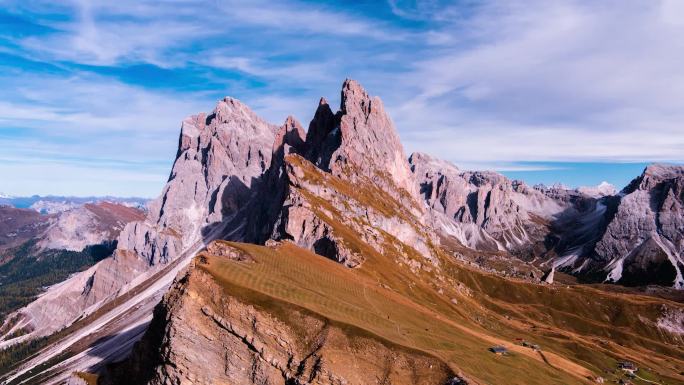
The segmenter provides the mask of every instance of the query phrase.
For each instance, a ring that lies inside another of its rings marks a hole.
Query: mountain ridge
[[[409,308],[427,307],[433,310],[414,313],[418,323],[430,322],[423,317],[453,317],[468,325],[441,335],[451,344],[466,343],[475,352],[481,344],[498,343],[518,332],[534,338],[525,324],[548,328],[565,323],[576,323],[563,336],[586,345],[575,351],[545,335],[561,370],[551,372],[536,353],[512,347],[521,358],[514,362],[543,374],[547,384],[578,380],[575,371],[598,373],[598,362],[586,363],[578,358],[586,354],[599,362],[618,359],[606,350],[591,354],[592,338],[615,338],[601,322],[589,319],[594,312],[625,326],[626,352],[653,363],[672,356],[679,363],[682,358],[665,347],[682,339],[673,328],[663,329],[658,320],[682,310],[679,305],[651,298],[620,298],[597,292],[599,303],[614,301],[623,309],[640,309],[643,319],[616,314],[599,305],[570,310],[553,298],[557,290],[569,298],[590,297],[591,290],[542,285],[540,271],[550,269],[604,272],[614,258],[603,262],[593,254],[607,233],[634,227],[624,221],[652,190],[662,200],[643,217],[643,223],[655,223],[676,252],[678,217],[667,212],[679,212],[682,198],[679,178],[654,167],[638,187],[623,196],[594,197],[576,190],[534,188],[491,172],[470,172],[419,153],[406,157],[395,127],[378,98],[369,96],[359,83],[348,79],[343,83],[340,110],[334,113],[322,98],[306,133],[299,121],[289,116],[281,127],[267,123],[234,97],[221,99],[212,113],[191,116],[182,122],[178,153],[167,183],[159,197],[151,203],[145,220],[130,223],[122,230],[114,256],[75,276],[15,314],[35,330],[25,338],[47,336],[80,320],[91,320],[74,337],[62,338],[12,372],[10,382],[29,375],[30,369],[60,355],[76,355],[67,368],[103,371],[103,365],[122,354],[111,341],[132,347],[150,322],[160,327],[147,333],[163,333],[174,326],[166,315],[185,309],[166,299],[151,318],[152,310],[171,286],[168,296],[187,301],[183,280],[203,265],[202,258],[241,270],[255,281],[231,275],[231,287],[267,291],[269,297],[284,295],[257,284],[271,280],[273,272],[262,272],[259,268],[294,255],[272,251],[292,247],[308,255],[312,264],[318,256],[334,261],[328,272],[344,276],[338,289],[354,284],[359,276],[400,297]],[[463,364],[474,365],[470,358],[450,349],[452,356],[442,359],[452,367],[443,376],[466,374],[471,384],[487,382],[477,378],[486,374]],[[212,313],[198,308],[178,326],[184,330],[195,321],[204,322],[222,308],[218,303]],[[44,372],[30,374],[56,383],[71,375],[65,368],[47,368]],[[336,367],[328,377],[309,369],[309,382],[335,383],[345,368]],[[530,271],[520,275],[481,272],[481,260],[509,271]],[[187,373],[163,370],[155,381],[185,381]],[[516,300],[519,295],[550,310],[540,314]],[[665,352],[648,357],[634,350],[640,343]],[[489,362],[489,356],[477,354],[478,360],[486,360],[497,377],[506,363]],[[164,341],[171,349],[188,350],[169,334]],[[269,359],[262,356],[234,361],[258,366]],[[69,353],[83,344],[101,352],[97,359],[88,355],[88,349]],[[215,350],[214,340],[228,336],[222,331],[201,344]],[[317,304],[317,313],[330,320],[332,309]],[[241,377],[238,383],[254,383],[256,378],[279,378],[261,373],[252,379]],[[43,313],[59,308],[60,316],[38,317],[31,310]],[[129,365],[145,365],[144,357],[133,355]],[[189,366],[198,370],[198,356],[188,356]],[[571,311],[580,312],[586,321],[568,318]],[[242,253],[222,240],[244,244]],[[665,261],[649,252],[642,255],[647,260]],[[386,378],[396,378],[398,368],[390,367]],[[415,347],[424,343],[400,334]],[[196,292],[200,302],[210,300],[205,293]],[[637,239],[648,228],[637,226]],[[595,333],[586,329],[593,323],[598,325]],[[293,374],[298,383],[306,383],[305,378]],[[382,373],[386,368],[373,368],[370,373]],[[214,281],[226,275],[212,273]],[[284,282],[297,278],[294,272]]]

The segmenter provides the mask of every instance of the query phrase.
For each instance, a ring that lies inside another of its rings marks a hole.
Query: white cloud
[[[448,24],[439,33],[461,34],[469,43],[439,50],[433,55],[417,62],[406,79],[416,91],[416,95],[391,106],[396,112],[395,118],[413,147],[426,146],[453,160],[468,161],[577,160],[682,160],[684,155],[684,81],[681,65],[684,61],[684,29],[682,9],[671,2],[620,1],[616,3],[527,1],[523,2],[490,2],[464,23]]]
[[[189,45],[208,38],[229,37],[236,33],[251,34],[246,28],[251,27],[267,32],[280,33],[282,39],[286,35],[296,35],[301,38],[308,34],[349,37],[361,36],[365,39],[394,40],[406,39],[407,34],[379,22],[367,19],[360,15],[350,15],[315,5],[292,2],[285,4],[255,1],[251,2],[224,0],[199,4],[193,1],[143,2],[133,0],[105,1],[74,0],[64,5],[70,8],[73,18],[69,20],[45,19],[40,22],[59,31],[48,36],[31,36],[19,39],[16,43],[39,59],[56,59],[91,65],[109,66],[129,62],[149,63],[164,68],[181,67],[197,58],[190,52],[180,52]],[[18,7],[38,13],[54,8],[53,2],[37,1],[29,4],[18,3]],[[228,65],[239,69],[246,68],[244,63],[227,59],[217,62],[220,67]],[[301,39],[301,44],[306,44],[307,40]]]
[[[55,188],[71,189],[70,194],[78,194],[80,190],[86,195],[103,192],[106,187],[118,193],[128,190],[127,195],[156,195],[151,189],[158,189],[167,178],[177,144],[180,122],[184,117],[214,107],[201,93],[187,100],[161,92],[154,92],[92,75],[64,78],[48,76],[18,79],[19,84],[0,93],[1,99],[8,99],[8,91],[19,101],[0,101],[0,146],[3,150],[0,159],[0,177],[3,181],[3,188],[16,194],[30,192],[36,193]],[[11,80],[2,79],[4,84],[13,85]]]
[[[94,167],[84,164],[56,163],[23,159],[16,163],[8,162],[4,159],[0,159],[0,174],[3,180],[3,187],[16,196],[43,195],[76,195],[81,196],[98,195],[129,196],[134,195],[146,197],[155,197],[161,192],[164,182],[158,173],[135,172],[117,167]],[[135,189],[130,188],[134,185]]]
[[[19,65],[0,77],[0,143],[5,161],[30,163],[35,168],[0,168],[0,178],[22,180],[22,175],[36,175],[40,163],[61,165],[50,172],[72,180],[78,167],[105,170],[101,173],[123,182],[121,171],[132,173],[126,189],[138,189],[135,178],[165,180],[177,143],[179,123],[186,115],[211,110],[219,93],[242,99],[267,120],[278,124],[291,113],[306,127],[320,96],[326,96],[334,106],[344,77],[358,78],[372,94],[382,96],[408,150],[426,151],[466,166],[505,170],[540,169],[538,165],[521,165],[520,161],[684,161],[684,23],[682,1],[488,1],[455,5],[436,1],[389,1],[385,14],[393,13],[396,18],[380,20],[378,15],[364,11],[370,2],[357,8],[294,2],[244,2],[222,0],[200,3],[182,0],[161,3],[129,0],[58,3],[40,1],[7,3],[7,10],[32,16],[31,21],[53,29],[46,34],[6,34],[11,43],[0,47],[2,52],[56,67],[54,72],[34,72]],[[117,76],[138,63],[164,68],[181,79],[158,80],[165,90],[146,85],[144,75],[128,82]],[[18,128],[31,131],[31,136],[5,133]],[[187,88],[183,76],[191,76],[193,84]],[[39,182],[27,180],[25,186],[39,186]]]
[[[322,82],[329,81],[330,77],[330,68],[333,64],[319,62],[305,63],[307,62],[274,64],[263,59],[259,61],[245,57],[234,57],[227,53],[217,52],[212,52],[205,58],[200,58],[198,62],[211,67],[223,69],[234,69],[257,77],[280,81],[281,82],[293,81],[302,82]]]

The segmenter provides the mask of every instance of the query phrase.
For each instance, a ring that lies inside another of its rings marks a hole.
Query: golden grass
[[[484,383],[535,384],[567,384],[584,383],[581,379],[586,373],[572,374],[545,364],[541,359],[522,351],[506,357],[495,356],[486,350],[493,344],[506,342],[468,326],[468,322],[452,311],[442,315],[384,287],[355,270],[351,270],[286,242],[276,249],[247,244],[230,244],[251,254],[255,261],[248,263],[235,262],[216,256],[204,255],[208,263],[197,265],[209,273],[219,282],[230,286],[245,288],[275,300],[293,304],[306,309],[338,323],[352,325],[391,343],[430,354],[448,363],[455,370],[459,369]]]

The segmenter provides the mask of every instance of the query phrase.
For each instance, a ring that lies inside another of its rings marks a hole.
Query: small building
[[[532,349],[536,351],[540,351],[541,349],[539,345],[527,341],[523,341],[522,344],[522,346]]]
[[[617,368],[627,372],[632,373],[637,372],[638,368],[635,363],[634,363],[630,361],[620,361],[622,362],[618,362]]]
[[[508,353],[508,349],[503,346],[494,346],[490,348],[489,347],[489,351],[498,355],[507,355]]]

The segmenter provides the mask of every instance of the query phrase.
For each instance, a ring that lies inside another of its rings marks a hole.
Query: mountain
[[[573,219],[556,222],[554,232],[555,244],[552,257],[547,264],[576,275],[590,282],[615,282],[631,286],[655,284],[683,289],[682,272],[683,267],[682,256],[683,217],[681,208],[684,203],[682,192],[682,178],[684,166],[649,165],[640,176],[636,178],[618,194],[595,197],[586,204],[589,208],[585,214]]]
[[[20,245],[28,240],[36,237],[43,233],[49,226],[50,222],[54,217],[47,215],[42,215],[36,211],[24,209],[19,209],[9,206],[0,206],[0,252]],[[7,259],[3,255],[2,260]]]
[[[563,267],[572,252],[580,265],[596,260],[600,271],[611,263],[597,257],[603,241],[621,227],[620,207],[627,211],[631,187],[614,197],[561,188],[530,187],[495,173],[463,171],[446,162],[416,152],[407,159],[396,130],[379,99],[368,94],[357,81],[347,80],[342,86],[340,107],[336,112],[321,98],[307,130],[292,116],[279,127],[266,122],[235,98],[222,99],[211,113],[192,116],[183,121],[177,154],[168,182],[143,219],[126,224],[113,255],[53,287],[34,302],[9,316],[3,327],[4,355],[16,360],[3,368],[5,383],[83,383],[86,379],[103,384],[229,383],[234,384],[486,384],[575,384],[626,379],[616,368],[620,360],[636,361],[643,379],[683,382],[684,305],[660,295],[606,285],[551,285],[540,282],[542,271],[574,268],[575,261]],[[675,183],[648,182],[643,186],[657,186],[663,203],[655,205],[657,227],[669,239],[678,240],[676,216],[681,192]],[[509,353],[500,357],[489,350],[504,345]],[[648,217],[646,208],[623,217]],[[676,179],[663,171],[658,180]],[[676,293],[662,289],[673,299]]]
[[[408,159],[416,176],[426,203],[432,210],[433,220],[442,226],[436,226],[455,238],[464,245],[477,250],[496,250],[523,253],[546,236],[548,226],[553,219],[572,207],[571,203],[559,199],[555,199],[518,181],[512,181],[500,174],[494,172],[462,171],[450,163],[435,159],[426,154],[415,153]]]
[[[445,235],[455,237],[463,246],[480,251],[505,251],[530,262],[542,269],[559,269],[591,282],[616,282],[632,286],[653,284],[684,288],[684,282],[682,277],[684,244],[682,178],[684,166],[652,165],[618,194],[613,195],[611,186],[603,184],[594,189],[571,190],[563,188],[530,187],[519,181],[512,181],[498,173],[462,171],[452,164],[435,159],[426,154],[415,153],[409,159],[427,205],[432,209],[432,221]]]
[[[7,206],[0,207],[0,294],[0,318],[4,321],[7,313],[27,304],[35,299],[48,286],[62,282],[72,274],[83,270],[111,254],[116,245],[116,239],[126,223],[141,219],[144,214],[140,210],[122,205],[106,202],[88,204],[57,214],[42,214],[30,209],[20,209]],[[18,335],[20,328],[3,329],[2,334]],[[23,329],[20,333],[26,333],[29,329]]]
[[[44,214],[53,214],[79,207],[88,203],[93,204],[101,202],[108,202],[136,208],[142,210],[146,210],[147,199],[133,197],[129,198],[113,197],[109,196],[101,197],[81,197],[59,196],[43,196],[35,195],[28,197],[19,197],[0,194],[0,206],[9,206],[19,208],[30,208]]]
[[[684,278],[682,274],[684,270],[684,167],[661,165],[651,165],[646,168],[642,174],[621,191],[615,212],[603,235],[597,243],[592,256],[594,261],[599,264],[604,264],[603,271],[609,271],[607,279],[627,284],[640,284],[655,283],[672,286],[684,290]]]
[[[127,223],[142,219],[142,211],[132,207],[104,201],[96,203],[89,203],[57,213],[49,214],[40,214],[37,210],[16,208],[8,206],[0,206],[0,252],[20,245],[29,240],[36,240],[39,250],[52,249],[61,249],[73,251],[79,251],[90,245],[95,245],[114,241]],[[1,260],[6,260],[10,256],[4,256]]]

